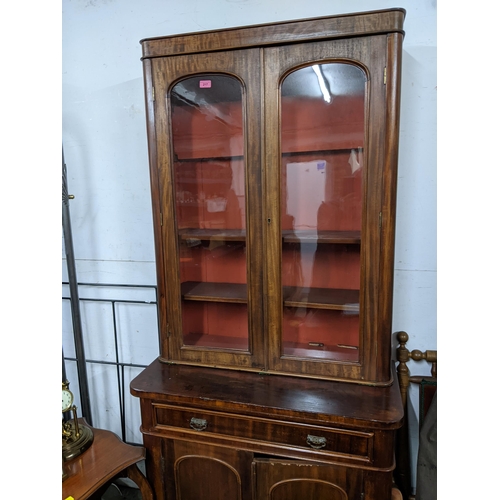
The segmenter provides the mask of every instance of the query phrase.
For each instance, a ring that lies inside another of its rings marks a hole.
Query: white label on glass
[[[211,88],[211,80],[200,80],[199,85],[200,88]]]

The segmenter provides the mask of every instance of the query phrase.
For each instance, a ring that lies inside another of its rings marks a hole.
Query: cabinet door
[[[270,303],[269,313],[270,369],[312,376],[389,381],[390,331],[381,319],[390,316],[390,308],[381,309],[381,303],[392,296],[392,274],[383,278],[380,272],[380,254],[384,245],[380,230],[382,212],[389,211],[391,200],[385,184],[391,181],[391,172],[387,172],[386,149],[386,86],[384,79],[387,55],[387,37],[381,36],[266,48],[265,58],[266,176],[268,227],[266,244],[267,256],[267,297]],[[382,351],[387,368],[381,361]]]
[[[156,59],[152,61],[152,77],[156,94],[155,115],[158,179],[162,225],[158,230],[157,237],[162,242],[159,275],[165,295],[160,298],[162,345],[161,356],[165,359],[189,363],[261,369],[263,365],[262,298],[261,220],[260,113],[260,53],[257,49],[224,53],[191,55]]]
[[[222,448],[177,440],[165,440],[164,447],[164,452],[166,468],[166,487],[168,500],[252,500],[251,469],[253,454],[236,449]]]
[[[302,500],[306,499],[323,500],[363,500],[363,471],[356,469],[350,469],[333,465],[293,461],[266,459],[256,459],[253,464],[253,472],[255,477],[256,493],[256,498],[260,500]]]

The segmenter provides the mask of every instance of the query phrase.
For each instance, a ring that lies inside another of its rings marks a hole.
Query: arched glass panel
[[[359,357],[359,308],[363,165],[363,156],[365,136],[365,98],[366,76],[363,70],[353,64],[341,63],[327,63],[307,66],[290,73],[283,81],[281,89],[281,141],[282,163],[281,170],[283,324],[282,355],[295,357],[345,361],[357,361]]]
[[[182,306],[183,345],[227,349],[248,350],[248,322],[247,299],[245,168],[242,111],[242,84],[237,78],[221,74],[204,74],[182,80],[173,87],[170,95],[174,159],[175,201],[179,247]]]

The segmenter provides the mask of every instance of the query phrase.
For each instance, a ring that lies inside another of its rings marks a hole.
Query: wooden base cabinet
[[[389,500],[394,456],[394,435],[404,416],[391,362],[391,336],[400,88],[404,9],[385,10],[146,39],[142,41],[158,292],[160,357],[131,383],[131,392],[141,400],[143,440],[148,451],[147,470],[158,500],[306,500]]]
[[[403,411],[397,383],[387,387],[364,386],[347,383],[166,364],[157,360],[131,382],[131,392],[141,400],[143,442],[147,450],[147,473],[158,500],[282,500],[313,498],[319,500],[390,500],[394,454],[395,434],[402,421]]]

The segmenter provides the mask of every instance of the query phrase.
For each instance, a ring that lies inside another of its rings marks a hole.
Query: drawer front
[[[253,443],[262,443],[267,446],[271,445],[309,451],[322,456],[344,456],[370,463],[373,461],[373,441],[374,437],[372,433],[301,424],[255,417],[241,416],[224,413],[158,404],[153,404],[154,412],[154,430],[161,432],[166,429],[181,431],[185,433],[203,433],[209,436],[231,439],[237,438],[251,449]]]

